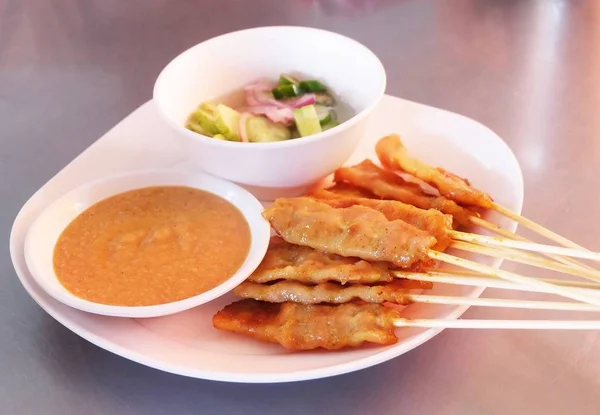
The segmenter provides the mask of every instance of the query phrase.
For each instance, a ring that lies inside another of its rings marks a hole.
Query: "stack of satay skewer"
[[[213,317],[213,325],[217,328],[280,344],[288,349],[303,350],[319,348],[332,349],[361,345],[366,342],[388,345],[397,342],[395,327],[549,328],[580,329],[600,329],[599,321],[483,320],[412,320],[403,318],[398,308],[390,305],[407,305],[415,302],[538,309],[600,311],[600,271],[572,258],[600,260],[600,254],[588,250],[495,203],[490,196],[470,186],[469,182],[442,169],[430,166],[410,156],[397,134],[380,139],[375,148],[383,169],[368,159],[355,166],[339,168],[334,175],[335,186],[313,190],[308,196],[276,200],[263,214],[278,235],[273,240],[262,263],[252,275],[233,291],[242,300],[229,305]],[[435,296],[423,293],[436,282],[552,293],[576,301],[559,302]],[[444,253],[449,247],[541,267],[584,278],[595,282],[577,282],[531,278]],[[479,212],[491,208],[563,246],[536,244],[482,219]],[[475,224],[502,237],[493,237],[463,232]],[[452,264],[454,269],[437,268],[440,263]]]

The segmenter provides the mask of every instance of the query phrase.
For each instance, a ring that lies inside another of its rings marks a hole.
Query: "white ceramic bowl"
[[[369,116],[384,95],[386,84],[386,75],[382,64],[372,52],[360,43],[336,33],[306,27],[262,27],[225,34],[196,45],[179,55],[162,70],[154,86],[154,101],[160,113],[181,139],[191,158],[201,169],[214,175],[245,185],[272,188],[302,188],[327,176],[347,160],[365,133]],[[355,110],[356,115],[339,126],[322,133],[303,138],[273,143],[242,143],[217,140],[192,132],[184,128],[187,117],[203,101],[220,97],[265,77],[276,80],[281,73],[298,72],[322,81]]]
[[[34,222],[27,233],[24,253],[28,268],[36,281],[46,292],[59,301],[74,308],[97,314],[132,318],[155,317],[176,313],[208,302],[228,292],[248,277],[255,269],[264,257],[270,238],[270,226],[261,214],[263,207],[249,192],[234,184],[202,173],[192,174],[163,170],[145,171],[124,173],[87,184],[69,192],[48,206]],[[227,200],[239,209],[248,222],[251,233],[251,246],[247,257],[236,273],[223,283],[204,293],[182,300],[164,304],[148,306],[118,306],[101,304],[85,300],[74,295],[62,286],[54,272],[53,259],[54,248],[62,232],[68,224],[87,208],[100,201],[114,195],[130,190],[152,186],[164,186],[173,185],[187,186],[210,192]]]

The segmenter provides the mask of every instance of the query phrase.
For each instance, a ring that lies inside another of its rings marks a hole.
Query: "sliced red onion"
[[[316,102],[316,96],[313,94],[306,94],[295,98],[279,101],[273,98],[272,91],[274,85],[264,82],[260,82],[245,87],[246,99],[248,106],[243,109],[243,111],[258,115],[264,115],[273,122],[288,125],[294,120],[293,109],[315,104]]]
[[[269,98],[267,99],[266,99],[265,103],[268,104],[275,106],[282,109],[289,108],[287,105],[273,98]]]
[[[248,112],[257,115],[266,115],[267,112],[278,108],[271,105],[251,105],[253,106],[249,106],[243,107],[238,109],[238,111],[243,112]]]
[[[249,142],[247,132],[247,123],[248,119],[250,116],[250,114],[246,112],[243,112],[240,117],[238,126],[239,134],[241,141],[244,142],[248,143]]]
[[[245,92],[246,100],[247,104],[251,106],[256,106],[260,105],[260,103],[256,98],[255,91],[253,87],[254,86],[249,86],[245,88]]]
[[[260,105],[256,106],[246,106],[238,110],[242,112],[247,112],[256,115],[261,115],[265,116],[274,122],[283,124],[288,125],[293,121],[293,112],[291,108],[279,108],[274,106],[268,105]]]
[[[261,105],[271,105],[279,108],[283,108],[287,107],[287,105],[275,99],[272,94],[273,85],[265,83],[257,83],[245,87],[246,97],[247,103],[252,106]]]
[[[292,109],[288,108],[279,108],[268,111],[265,115],[273,122],[288,125],[293,121],[294,117]]]
[[[313,94],[306,94],[298,97],[284,100],[285,101],[279,101],[287,106],[293,108],[300,108],[309,105],[314,105],[316,102],[316,96]]]

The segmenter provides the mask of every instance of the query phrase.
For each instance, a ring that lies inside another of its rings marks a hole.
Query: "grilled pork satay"
[[[304,305],[293,303],[276,304],[251,300],[242,300],[227,306],[213,317],[213,326],[218,329],[247,335],[256,339],[280,344],[287,349],[296,350],[308,350],[322,348],[334,350],[346,347],[357,347],[366,342],[388,345],[396,343],[397,338],[394,332],[394,321],[401,316],[397,310],[377,304],[361,304],[347,303],[339,305]]]
[[[326,188],[329,192],[338,196],[343,196],[364,198],[373,199],[379,199],[379,197],[365,189],[355,186],[349,183],[339,182],[341,183],[335,183],[330,187]],[[324,189],[320,187],[313,190],[312,192],[322,189]]]
[[[352,206],[347,208],[337,209],[311,198],[303,197],[288,199],[277,199],[262,215],[270,222],[273,229],[285,240],[290,243],[314,248],[321,251],[349,257],[357,257],[370,261],[385,261],[402,268],[406,268],[428,257],[429,249],[437,243],[435,237],[401,220],[390,221],[380,212],[364,206]]]
[[[460,204],[476,206],[487,209],[492,207],[493,201],[491,197],[485,193],[472,187],[468,181],[442,169],[433,167],[417,159],[410,156],[407,151],[398,135],[390,135],[381,139],[376,146],[376,152],[382,165],[390,170],[401,171],[408,173],[435,187],[439,191],[441,195]]]
[[[453,201],[443,197],[430,195],[424,192],[419,185],[406,181],[399,176],[392,172],[386,171],[367,159],[355,166],[339,168],[334,174],[334,180],[340,183],[345,182],[369,191],[383,199],[392,199],[424,209],[435,209],[453,216],[455,223],[464,226],[470,226],[470,217],[478,214],[458,205]]]
[[[390,272],[389,264],[381,262],[371,263],[358,258],[348,258],[315,250],[309,247],[289,244],[277,237],[273,239],[261,264],[249,277],[248,281],[259,283],[264,283],[283,279],[315,284],[330,281],[336,281],[343,284],[352,283],[372,284],[392,281],[394,278]]]
[[[339,304],[359,300],[369,303],[380,303],[389,302],[402,305],[406,305],[412,303],[407,294],[408,287],[419,288],[419,284],[415,284],[408,280],[398,280],[398,282],[382,285],[369,286],[360,284],[354,284],[345,286],[335,283],[327,282],[314,285],[305,285],[296,281],[282,281],[269,285],[259,284],[251,282],[244,282],[233,290],[233,294],[241,298],[247,298],[274,303],[293,302],[303,304],[317,304],[324,303]]]
[[[437,243],[433,248],[442,252],[447,248],[452,239],[448,236],[448,231],[452,229],[452,216],[444,214],[437,210],[433,209],[424,210],[395,200],[380,200],[348,196],[338,194],[327,189],[320,188],[312,191],[311,196],[316,198],[333,207],[340,208],[356,205],[366,206],[379,211],[385,215],[388,220],[395,220],[400,219],[414,226],[431,234],[437,239]]]

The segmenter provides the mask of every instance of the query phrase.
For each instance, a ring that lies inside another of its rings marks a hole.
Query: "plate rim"
[[[178,375],[207,380],[234,383],[283,383],[331,377],[361,370],[374,366],[411,351],[437,335],[445,329],[437,328],[427,329],[405,341],[409,346],[402,349],[388,348],[369,356],[321,368],[316,368],[284,373],[239,373],[233,374],[194,369],[193,371],[184,370],[179,366],[158,361],[148,362],[144,355],[117,344],[111,341],[107,341],[53,309],[51,302],[39,296],[23,275],[29,270],[22,268],[19,262],[19,246],[16,233],[23,220],[22,216],[34,199],[68,166],[137,112],[149,105],[153,105],[153,100],[149,100],[138,107],[108,130],[102,136],[74,158],[39,188],[23,205],[15,217],[10,232],[9,242],[11,260],[18,278],[30,297],[49,315],[72,332],[93,344],[112,353],[145,366]],[[385,94],[382,101],[393,100],[432,109],[459,117],[486,130],[505,148],[507,155],[511,157],[518,171],[518,179],[520,190],[515,205],[515,212],[521,214],[524,200],[524,183],[521,165],[512,150],[502,138],[487,126],[462,114]],[[457,319],[468,310],[470,306],[459,306],[454,308],[447,318]],[[479,297],[486,288],[473,289],[473,297]],[[503,261],[497,258],[493,266],[499,268]],[[512,221],[510,228],[514,231],[518,225]],[[29,224],[33,223],[35,216]]]

